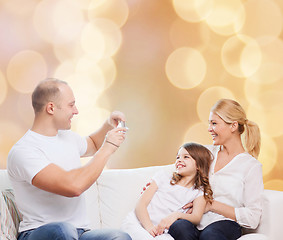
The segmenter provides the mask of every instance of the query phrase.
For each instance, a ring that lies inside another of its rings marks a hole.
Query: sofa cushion
[[[12,218],[9,211],[5,201],[1,193],[0,196],[0,223],[1,227],[0,232],[0,239],[5,239],[16,240],[17,232],[17,230],[15,226]]]
[[[101,215],[101,228],[120,228],[122,222],[126,215],[135,208],[136,203],[142,191],[144,186],[150,181],[152,176],[158,171],[163,170],[173,172],[175,168],[174,169],[174,165],[164,165],[166,166],[147,167],[143,168],[131,169],[123,169],[105,170],[98,179],[97,182]]]

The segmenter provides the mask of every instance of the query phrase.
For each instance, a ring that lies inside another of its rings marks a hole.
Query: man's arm
[[[110,122],[113,121],[115,125],[114,119],[116,115],[112,113],[108,123],[105,123],[100,130],[97,131],[96,138],[97,141],[92,144],[100,148],[97,150],[91,149],[91,146],[88,146],[87,152],[95,152],[92,159],[87,164],[82,167],[68,171],[67,171],[55,164],[50,164],[35,175],[35,176],[32,180],[32,184],[37,187],[43,190],[68,197],[75,197],[80,195],[92,185],[97,179],[100,175],[106,164],[109,158],[118,148],[125,138],[126,128],[115,128],[107,132],[107,130],[110,126],[109,122]],[[100,137],[102,140],[97,139]],[[105,137],[106,131],[107,133]]]

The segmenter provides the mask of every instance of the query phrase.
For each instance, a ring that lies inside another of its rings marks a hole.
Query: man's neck
[[[51,124],[46,120],[35,117],[34,122],[31,128],[31,130],[39,134],[46,136],[56,136],[58,132],[58,129],[57,129]]]

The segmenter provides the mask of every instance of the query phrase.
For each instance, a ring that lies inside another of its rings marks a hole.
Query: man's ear
[[[52,115],[54,114],[54,110],[55,106],[53,102],[48,102],[46,105],[46,109],[47,113],[48,113]]]
[[[235,121],[231,123],[231,131],[234,132],[238,130],[238,123],[239,122]]]

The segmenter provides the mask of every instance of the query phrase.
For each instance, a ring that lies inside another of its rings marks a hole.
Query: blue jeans
[[[176,240],[235,240],[239,238],[242,234],[242,230],[240,225],[234,221],[227,220],[223,220],[212,223],[202,230],[198,230],[192,223],[188,221],[183,219],[179,219],[172,224],[169,229],[169,234]]]
[[[47,224],[38,228],[22,232],[18,235],[18,240],[115,240],[131,240],[131,238],[128,234],[123,232],[119,230],[104,229],[94,230],[90,230],[78,229],[72,226],[71,224],[63,222],[56,222],[54,223]]]

